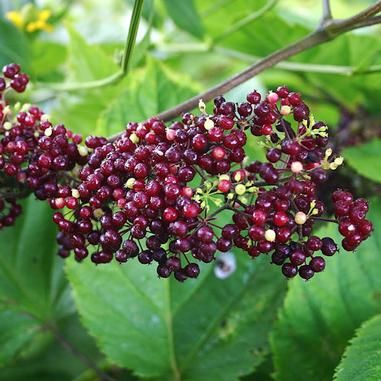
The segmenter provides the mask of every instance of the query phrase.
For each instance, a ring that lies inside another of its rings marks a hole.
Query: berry
[[[298,266],[304,263],[306,258],[305,254],[301,251],[297,250],[298,251],[294,251],[290,256],[290,260],[292,264]]]
[[[314,275],[314,271],[310,265],[304,265],[300,267],[299,272],[300,277],[306,280],[307,280],[311,279]]]
[[[192,278],[197,278],[200,272],[199,266],[195,263],[189,263],[184,269],[184,271],[187,277]]]
[[[291,278],[296,276],[298,272],[298,268],[296,266],[289,263],[284,263],[282,267],[282,272],[286,278]]]
[[[317,256],[319,257],[313,257],[310,262],[309,265],[314,272],[320,272],[324,270],[325,268],[325,261],[323,257]]]
[[[323,254],[327,256],[331,256],[335,254],[338,251],[337,246],[333,239],[329,237],[326,237],[322,239],[322,245],[321,250]]]

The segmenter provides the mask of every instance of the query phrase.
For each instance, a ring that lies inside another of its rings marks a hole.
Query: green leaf
[[[66,46],[54,42],[48,41],[34,40],[31,45],[32,49],[31,66],[31,74],[36,78],[43,81],[60,81],[62,80],[61,76],[57,73],[59,67],[64,63],[66,59],[67,51]]]
[[[255,13],[265,5],[269,0],[235,0],[234,2],[226,0],[222,0],[215,2],[211,2],[200,0],[196,0],[196,6],[202,18],[209,37],[213,40],[226,32],[226,29],[231,28],[246,19],[251,13]],[[222,40],[224,45],[227,40],[237,39],[242,30],[253,28],[256,24],[256,22],[262,20],[259,18],[247,23],[245,27],[239,29],[229,35],[226,40]],[[276,33],[271,33],[271,36]],[[250,45],[253,45],[251,40]]]
[[[81,133],[87,135],[94,132],[96,121],[100,114],[108,105],[110,100],[114,99],[120,91],[120,86],[112,86],[103,88],[80,92],[70,95],[64,92],[58,99],[58,106],[51,112],[56,123],[63,123],[69,128],[77,133]],[[82,82],[95,80],[104,78],[117,72],[118,68],[111,58],[98,46],[92,46],[88,44],[78,32],[71,28],[68,28],[70,39],[68,47],[68,81],[73,82]]]
[[[129,121],[141,121],[146,119],[189,98],[199,91],[199,87],[192,82],[191,79],[185,76],[178,76],[168,69],[161,63],[151,60],[145,69],[140,71],[134,72],[131,76],[132,81],[128,89],[120,94],[109,106],[102,114],[97,124],[97,132],[109,136],[112,134],[120,132]]]
[[[198,13],[193,0],[182,1],[174,0],[163,0],[167,10],[168,14],[172,19],[173,22],[180,28],[194,36],[201,39],[204,34],[204,29],[201,20],[200,16]]]
[[[17,221],[15,226],[4,229],[0,232],[0,305],[3,311],[0,315],[0,362],[4,363],[11,360],[21,352],[25,353],[28,345],[37,346],[27,352],[31,354],[45,346],[44,340],[40,341],[42,332],[41,327],[46,323],[50,324],[65,316],[72,314],[73,310],[67,284],[62,271],[62,261],[56,257],[55,228],[51,222],[51,213],[48,203],[38,203],[31,197],[23,203],[24,213]]]
[[[343,150],[342,155],[352,168],[353,168],[361,175],[374,181],[381,182],[381,163],[380,159],[381,145],[381,139],[376,139],[364,144],[357,146],[351,147]]]
[[[67,295],[67,287],[62,270],[62,261],[56,256],[55,227],[51,222],[51,212],[48,204],[35,201],[31,195],[23,204],[24,212],[14,227],[3,229],[0,233],[0,301],[7,304],[11,307],[16,304],[35,316],[39,318],[49,318],[57,313],[61,302],[65,302]]]
[[[42,334],[39,324],[34,318],[7,310],[0,312],[0,341],[1,345],[0,354],[0,367],[12,361],[24,351],[31,343],[35,339],[37,335]]]
[[[173,280],[158,279],[154,266],[143,266],[134,260],[123,266],[116,263],[96,267],[88,262],[79,265],[73,261],[67,261],[67,273],[72,286],[76,303],[85,326],[96,339],[102,351],[118,365],[132,369],[137,376],[166,380],[171,379],[236,381],[239,376],[250,373],[263,359],[267,351],[267,336],[282,298],[284,282],[277,269],[269,265],[267,258],[254,261],[239,253],[237,271],[224,281],[215,277],[212,264],[204,266],[200,278],[181,284]]]
[[[29,46],[24,34],[20,32],[17,28],[10,23],[0,18],[0,67],[12,62],[18,63],[23,66],[23,70],[27,70],[28,66],[29,58]]]
[[[108,56],[104,52],[98,45],[89,45],[79,33],[74,29],[68,26],[68,30],[70,41],[68,47],[70,76],[69,76],[70,80],[83,81],[89,81],[104,78],[118,72],[118,67],[114,61]]]
[[[335,368],[341,357],[348,341],[353,335],[355,330],[363,322],[381,311],[381,279],[379,275],[379,269],[381,241],[381,221],[378,217],[381,209],[381,199],[371,201],[370,211],[370,219],[375,225],[375,230],[371,238],[364,242],[355,254],[342,251],[331,258],[327,258],[327,269],[307,283],[299,279],[290,281],[288,294],[271,338],[277,381],[292,381],[300,379],[300,374],[305,379],[311,381],[331,380]],[[337,232],[337,225],[331,224],[322,230],[320,236],[327,236],[334,237],[336,241],[340,241],[340,236]]]
[[[92,339],[81,326],[77,315],[73,315],[68,318],[61,320],[56,326],[61,338],[65,338],[65,343],[50,335],[49,332],[38,327],[40,333],[45,335],[45,346],[39,351],[31,356],[19,356],[12,362],[0,368],[0,379],[3,381],[30,380],[45,380],[72,381],[81,375],[85,372],[93,373],[88,364],[78,353],[79,352],[86,356],[101,367],[103,361],[99,352],[96,348],[95,343]],[[15,333],[18,337],[22,337],[23,331],[17,332],[14,330],[8,333],[9,337]],[[32,336],[34,345],[39,339],[37,336]],[[22,315],[15,317],[19,320],[28,318]],[[24,330],[27,335],[29,330]],[[95,379],[95,375],[94,377],[86,380]],[[26,348],[22,348],[24,353]]]
[[[350,344],[347,348],[340,363],[336,369],[335,378],[336,381],[345,381],[349,380],[356,381],[379,381],[381,377],[381,315],[377,315],[363,324],[357,331],[355,337],[351,340]]]

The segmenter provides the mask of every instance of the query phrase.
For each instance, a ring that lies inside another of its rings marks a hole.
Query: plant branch
[[[345,32],[361,28],[369,26],[372,26],[381,23],[381,16],[374,16],[367,19],[365,19],[353,25],[348,26],[345,31]]]
[[[348,19],[340,20],[332,20],[324,25],[320,25],[317,30],[298,41],[287,46],[277,51],[262,59],[236,75],[201,94],[194,97],[176,106],[157,115],[157,117],[165,121],[173,119],[182,113],[194,109],[197,105],[200,99],[208,101],[219,95],[223,94],[248,80],[254,76],[288,58],[313,47],[327,42],[350,30],[355,28],[357,23],[361,23],[364,19],[377,13],[381,10],[381,0],[363,11]]]
[[[333,20],[327,25],[332,31],[336,30],[336,32],[341,33],[351,30],[356,28],[356,25],[370,18],[380,12],[381,12],[381,0],[377,0],[376,3],[368,7],[364,10],[349,18],[342,20]]]
[[[279,62],[300,52],[327,41],[330,40],[330,36],[323,30],[319,30],[296,42],[286,47],[275,52],[259,61],[226,81],[223,82],[201,94],[198,95],[172,108],[157,115],[157,117],[165,121],[172,119],[184,112],[191,110],[196,107],[200,99],[208,101],[219,95],[223,94],[253,77],[268,68],[273,66]]]
[[[139,27],[141,12],[144,0],[135,0],[126,41],[122,58],[121,69],[117,72],[108,77],[97,80],[87,82],[55,84],[57,83],[47,84],[42,84],[40,85],[47,89],[57,91],[72,91],[93,89],[115,84],[125,77],[128,72],[129,65],[136,40],[137,32]]]

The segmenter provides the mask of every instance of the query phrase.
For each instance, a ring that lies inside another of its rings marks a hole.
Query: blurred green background
[[[230,380],[276,381],[380,380],[381,310],[380,234],[381,146],[381,45],[380,26],[348,33],[330,42],[299,54],[230,91],[226,96],[235,101],[243,100],[247,92],[255,88],[263,92],[283,84],[303,94],[317,119],[327,121],[333,142],[346,159],[346,165],[331,177],[322,194],[323,199],[332,188],[344,187],[371,199],[371,218],[376,226],[373,236],[354,254],[341,253],[330,259],[326,272],[306,283],[300,280],[284,281],[279,271],[269,264],[269,257],[253,261],[236,253],[238,270],[224,281],[215,277],[212,265],[206,266],[199,280],[181,285],[157,279],[153,270],[131,262],[126,266],[110,265],[96,268],[89,263],[80,264],[56,259],[55,233],[48,208],[29,199],[24,201],[25,213],[14,228],[0,232],[0,381],[135,380],[139,379],[211,381]],[[81,89],[82,84],[110,76],[118,70],[128,29],[133,1],[10,1],[0,0],[0,65],[18,61],[33,79],[30,89],[18,99],[38,104],[51,115],[54,123],[63,123],[75,132],[108,136],[120,132],[128,121],[139,121],[172,107],[222,81],[267,55],[304,36],[316,28],[321,16],[321,3],[315,0],[146,0],[130,73],[117,84],[89,90]],[[338,18],[349,17],[374,2],[370,1],[331,0],[333,15]],[[263,157],[262,148],[253,141],[250,145],[250,157]],[[339,236],[331,227],[322,227],[321,235]]]

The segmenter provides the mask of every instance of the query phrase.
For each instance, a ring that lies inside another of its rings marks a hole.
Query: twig
[[[305,38],[278,51],[268,56],[229,79],[206,91],[172,108],[157,115],[159,119],[166,121],[173,119],[182,113],[194,109],[197,105],[200,99],[208,101],[219,95],[223,94],[239,85],[268,68],[273,66],[277,63],[300,52],[324,42],[328,41],[331,37],[323,31],[318,31],[309,35]]]
[[[311,219],[318,221],[327,222],[332,222],[338,224],[338,221],[334,219],[319,217],[312,217]]]
[[[333,20],[327,25],[332,31],[336,30],[340,34],[349,30],[352,30],[357,28],[357,25],[361,25],[358,27],[362,27],[361,24],[364,20],[367,20],[381,11],[381,0],[378,0],[376,3],[368,7],[364,10],[349,18],[342,20]]]
[[[226,204],[216,210],[210,215],[208,216],[208,220],[209,219],[217,215],[218,214],[222,211],[227,209],[231,209],[230,205]]]
[[[375,16],[367,19],[365,19],[353,25],[349,25],[346,29],[345,32],[365,27],[376,25],[381,23],[381,16]]]
[[[326,21],[332,20],[332,14],[330,4],[330,0],[322,0],[322,16],[321,25],[323,25],[328,22]]]

